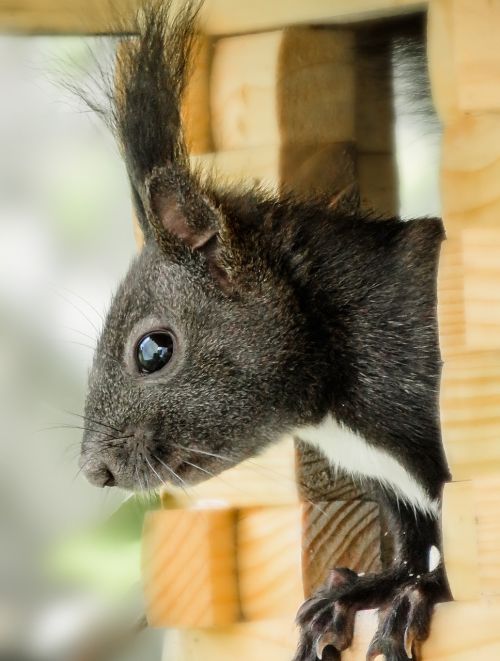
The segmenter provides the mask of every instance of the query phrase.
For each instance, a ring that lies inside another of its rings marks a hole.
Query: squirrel
[[[90,374],[84,415],[92,428],[84,431],[80,464],[89,481],[98,486],[117,486],[132,490],[159,487],[165,480],[178,485],[193,484],[255,455],[287,434],[319,449],[336,468],[368,483],[378,499],[395,539],[392,567],[377,574],[360,575],[346,568],[332,570],[323,588],[306,601],[296,616],[301,635],[294,661],[315,661],[329,645],[338,654],[351,644],[356,610],[379,607],[379,626],[367,653],[370,660],[383,653],[387,661],[417,658],[421,641],[427,637],[434,603],[450,598],[441,557],[429,561],[429,553],[440,556],[439,518],[442,486],[450,477],[441,443],[438,400],[441,365],[436,316],[437,263],[444,234],[441,220],[386,218],[315,195],[272,194],[259,188],[232,188],[191,169],[179,109],[188,74],[199,3],[190,1],[174,12],[171,0],[155,0],[142,6],[137,36],[120,44],[116,57],[117,75],[108,110],[96,107],[115,134],[127,168],[134,207],[145,241],[113,298],[98,344]]]

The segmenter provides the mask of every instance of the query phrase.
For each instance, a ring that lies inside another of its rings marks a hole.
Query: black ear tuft
[[[81,90],[80,94],[91,108],[100,114],[114,132],[125,161],[132,189],[132,196],[138,218],[147,241],[150,232],[146,210],[148,202],[145,198],[145,182],[157,168],[174,168],[179,175],[189,176],[189,160],[182,129],[181,110],[181,100],[189,72],[195,33],[195,23],[201,2],[197,0],[184,0],[180,3],[169,0],[141,0],[132,31],[132,36],[122,38],[116,48],[114,75],[110,76],[103,72],[104,95],[109,103],[101,105],[92,98],[92,93]],[[120,19],[117,15],[115,31],[121,31]]]

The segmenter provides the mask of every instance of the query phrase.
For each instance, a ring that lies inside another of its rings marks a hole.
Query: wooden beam
[[[354,54],[354,33],[348,30],[320,30],[297,28],[221,39],[216,43],[211,76],[211,101],[214,142],[217,151],[286,144],[325,144],[354,140],[355,120],[353,112],[355,88]]]
[[[500,247],[500,227],[481,225],[469,225],[464,229],[451,229],[450,238],[443,244],[438,281],[439,319],[442,352],[445,360],[457,352],[486,351],[500,350]]]
[[[243,623],[220,629],[200,629],[179,631],[168,635],[164,656],[164,661],[192,661],[197,658],[206,661],[254,661],[258,659],[277,661],[289,661],[295,650],[297,636],[295,628],[291,626],[289,619],[277,619],[259,622]],[[436,609],[429,640],[423,645],[423,661],[491,661],[500,657],[500,639],[498,635],[498,623],[500,619],[500,599],[490,599],[481,602],[440,604]],[[342,661],[365,661],[367,649],[377,627],[377,617],[374,611],[359,612],[356,618],[355,636],[352,647],[342,652]]]
[[[453,479],[460,480],[491,475],[500,472],[500,351],[471,351],[450,356],[444,362],[441,387],[441,422],[443,442]]]
[[[289,25],[330,23],[372,19],[392,15],[409,13],[424,9],[427,3],[423,0],[356,0],[356,4],[349,0],[275,0],[271,3],[266,0],[256,0],[250,3],[240,2],[236,3],[232,0],[206,0],[202,18],[204,30],[207,34],[225,35],[269,30]],[[140,4],[140,0],[57,0],[25,0],[16,3],[9,0],[0,0],[0,30],[27,33],[88,34],[109,33],[114,19],[118,10],[123,17],[124,28],[127,28],[127,17]]]
[[[301,506],[247,508],[238,511],[229,509],[160,510],[147,515],[143,538],[143,578],[149,625],[157,627],[221,627],[240,621],[256,621],[288,616],[291,623],[304,597],[301,578]]]
[[[148,513],[145,520],[143,539],[142,573],[149,625],[155,627],[210,627],[227,625],[239,620],[239,601],[237,587],[235,538],[235,514],[233,510],[223,509],[219,510],[160,510]]]
[[[214,629],[193,629],[172,631],[166,636],[163,657],[164,661],[282,661],[290,661],[296,646],[297,638],[297,632],[290,619],[286,618],[240,623],[231,626]]]
[[[500,110],[500,50],[498,46],[498,31],[500,23],[500,3],[495,0],[455,0],[452,7],[452,18],[454,27],[456,79],[458,87],[458,100],[460,109],[465,112],[479,112]]]
[[[500,476],[495,476],[467,481],[451,483],[445,486],[443,506],[443,539],[445,564],[450,585],[455,600],[471,600],[483,597],[500,596]]]

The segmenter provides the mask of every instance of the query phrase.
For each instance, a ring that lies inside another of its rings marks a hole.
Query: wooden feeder
[[[386,213],[397,213],[397,182],[392,134],[393,114],[389,83],[381,94],[380,81],[389,80],[389,56],[365,60],[356,49],[356,35],[362,21],[418,11],[428,11],[428,52],[433,98],[443,125],[441,182],[442,210],[448,237],[442,249],[439,277],[439,321],[443,369],[441,403],[443,440],[454,481],[445,487],[443,513],[444,555],[455,602],[437,607],[430,638],[423,648],[424,661],[490,661],[500,658],[500,50],[500,0],[253,0],[249,2],[205,0],[198,60],[186,97],[184,115],[193,161],[232,180],[261,181],[274,188],[331,191],[331,181],[338,182],[332,198],[356,188],[364,203]],[[166,638],[165,658],[171,661],[268,661],[290,661],[297,640],[292,618],[301,600],[323,580],[328,567],[341,564],[365,571],[380,568],[385,550],[377,506],[347,480],[336,481],[314,451],[296,448],[291,438],[258,457],[184,494],[173,491],[164,496],[165,508],[148,516],[144,536],[144,580],[151,624],[174,629]],[[94,0],[52,0],[17,3],[0,0],[0,26],[35,32],[103,32],[111,3]],[[362,661],[377,624],[374,612],[358,614],[354,646],[341,655],[344,661]]]

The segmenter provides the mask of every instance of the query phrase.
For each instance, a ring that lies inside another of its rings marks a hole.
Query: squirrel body
[[[301,638],[295,661],[309,661],[321,656],[323,642],[342,650],[349,644],[354,620],[345,619],[345,628],[335,625],[336,608],[349,602],[352,618],[357,608],[391,604],[406,611],[399,619],[383,619],[370,649],[395,661],[409,634],[411,650],[426,634],[433,602],[448,595],[442,565],[429,572],[429,551],[440,546],[438,520],[442,485],[449,477],[440,437],[438,399],[441,366],[436,317],[436,273],[443,228],[440,219],[382,219],[355,207],[333,206],[327,197],[298,198],[291,194],[273,195],[259,189],[232,189],[192,171],[182,133],[180,102],[186,78],[198,6],[188,2],[175,14],[169,1],[146,3],[136,37],[117,50],[118,90],[110,90],[111,108],[101,111],[117,136],[128,170],[135,209],[146,242],[113,298],[98,344],[90,376],[85,416],[93,425],[83,435],[81,465],[91,482],[101,486],[116,485],[131,489],[155,488],[168,481],[181,486],[201,481],[255,454],[288,433],[319,448],[335,466],[368,483],[380,502],[395,539],[393,566],[380,575],[364,577],[342,570],[298,612]],[[404,620],[407,633],[388,629]]]

